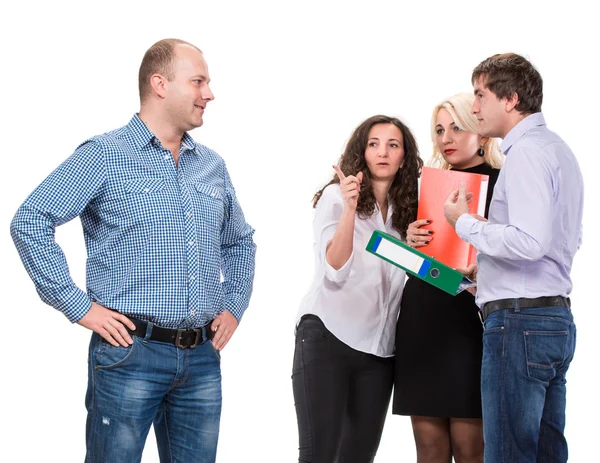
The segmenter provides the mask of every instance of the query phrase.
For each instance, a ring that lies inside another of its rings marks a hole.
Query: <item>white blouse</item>
[[[327,328],[340,340],[354,349],[382,357],[394,356],[395,331],[399,310],[399,305],[405,281],[405,272],[365,250],[374,229],[378,229],[399,238],[399,235],[391,226],[392,207],[388,207],[388,216],[385,225],[379,210],[365,220],[355,217],[355,224],[353,250],[349,260],[339,270],[335,270],[326,260],[326,249],[335,234],[344,206],[343,198],[338,184],[332,184],[326,188],[317,204],[313,225],[314,232],[315,276],[313,283],[307,295],[302,300],[297,321],[305,314],[313,314],[319,317]]]

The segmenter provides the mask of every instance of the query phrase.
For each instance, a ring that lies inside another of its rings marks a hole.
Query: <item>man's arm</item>
[[[508,224],[499,224],[480,221],[468,214],[462,214],[456,222],[456,231],[461,238],[471,244],[479,251],[494,257],[521,260],[538,260],[548,253],[552,237],[551,232],[554,210],[553,171],[539,148],[525,146],[517,150],[513,149],[509,155],[513,158],[504,165],[506,182],[505,187],[508,206]]]
[[[105,179],[104,162],[101,150],[95,143],[89,142],[78,147],[74,154],[65,161],[36,188],[18,209],[11,223],[11,234],[18,252],[27,271],[34,283],[37,291],[43,301],[63,312],[71,322],[78,322],[91,308],[91,301],[85,292],[76,286],[70,276],[68,267],[63,251],[55,240],[55,228],[71,220],[80,214],[97,193]]]
[[[220,350],[225,346],[237,327],[249,303],[254,278],[256,245],[253,240],[254,229],[246,222],[227,171],[225,167],[225,204],[226,214],[224,227],[221,234],[221,262],[223,275],[224,311],[215,318],[211,328],[217,331],[213,340],[216,349]]]
[[[77,287],[71,278],[66,260],[62,250],[55,240],[55,228],[79,216],[98,194],[106,178],[104,159],[102,148],[96,142],[86,142],[78,147],[75,152],[42,182],[31,194],[17,211],[11,223],[11,235],[25,267],[33,281],[37,291],[43,301],[63,312],[68,319],[98,333],[110,343],[115,346],[119,345],[126,346],[133,342],[123,324],[135,330],[135,325],[124,316],[91,301],[86,292]]]

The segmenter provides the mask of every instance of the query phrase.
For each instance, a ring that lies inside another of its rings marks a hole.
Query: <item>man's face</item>
[[[508,114],[506,110],[506,98],[498,99],[495,94],[488,89],[485,84],[486,80],[485,76],[481,75],[474,84],[474,88],[475,100],[472,107],[472,113],[477,117],[481,131],[480,134],[487,137],[499,137],[503,138],[507,133],[506,128],[508,124]]]
[[[182,131],[188,131],[201,126],[203,122],[203,116],[207,103],[215,98],[209,87],[210,79],[207,65],[202,53],[189,45],[176,45],[176,57],[173,64],[174,77],[172,81],[167,81],[165,85],[166,90],[165,97],[167,116],[172,123]]]

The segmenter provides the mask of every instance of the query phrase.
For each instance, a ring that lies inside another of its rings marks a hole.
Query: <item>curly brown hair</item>
[[[514,53],[495,54],[480,63],[472,72],[472,83],[476,82],[480,77],[484,78],[485,86],[499,99],[512,97],[515,92],[518,96],[518,102],[515,109],[522,114],[528,115],[541,111],[543,99],[543,80],[536,68],[524,57]]]
[[[403,164],[396,174],[388,193],[390,203],[393,207],[392,226],[404,239],[408,225],[416,219],[418,200],[418,181],[423,163],[420,157],[416,140],[409,128],[397,118],[381,115],[377,115],[369,118],[363,122],[354,130],[338,163],[344,175],[355,175],[359,172],[363,172],[363,179],[361,185],[356,212],[361,219],[369,217],[376,211],[377,207],[376,201],[372,187],[371,175],[366,162],[365,153],[371,128],[378,124],[394,124],[402,133],[404,153]],[[341,183],[336,173],[332,179],[313,196],[313,208],[316,206],[325,188],[332,184]]]

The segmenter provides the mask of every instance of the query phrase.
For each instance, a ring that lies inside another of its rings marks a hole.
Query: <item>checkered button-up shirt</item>
[[[11,233],[21,258],[43,301],[63,312],[74,323],[86,314],[93,301],[124,314],[151,321],[163,327],[178,328],[202,326],[227,308],[239,321],[248,305],[254,276],[255,246],[252,237],[254,230],[246,223],[223,159],[210,149],[196,142],[186,133],[183,138],[177,168],[171,155],[136,114],[125,127],[87,140],[34,190],[18,210],[11,224]],[[55,241],[55,228],[77,216],[81,217],[87,252],[87,293],[77,287],[70,276],[64,254]]]

